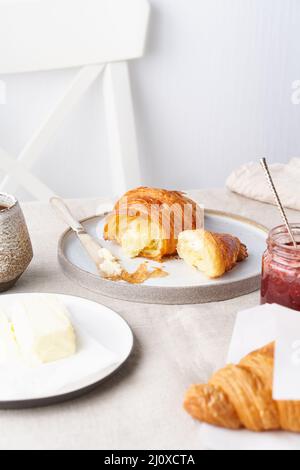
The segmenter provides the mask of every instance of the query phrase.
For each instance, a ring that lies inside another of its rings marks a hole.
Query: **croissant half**
[[[252,431],[284,430],[294,432],[300,432],[300,401],[273,401],[272,396],[272,391],[274,364],[274,344],[271,344],[245,357],[238,365],[229,365],[215,374],[207,385],[193,385],[186,393],[184,407],[189,414],[200,421],[223,428],[234,429],[246,428]]]
[[[199,229],[192,231],[184,231],[179,235],[177,251],[180,257],[186,261],[186,263],[197,268],[210,278],[217,278],[229,271],[239,262],[245,260],[248,256],[247,250],[246,246],[241,243],[239,239],[228,234],[219,234]]]
[[[202,226],[201,219],[201,211],[198,205],[182,193],[177,191],[170,191],[144,187],[140,187],[127,193],[117,202],[112,213],[108,216],[104,230],[104,238],[107,240],[114,240],[122,246],[124,252],[131,258],[139,256],[156,260],[162,260],[163,257],[168,256],[175,255],[177,251],[178,234],[188,225],[188,229],[195,229]]]

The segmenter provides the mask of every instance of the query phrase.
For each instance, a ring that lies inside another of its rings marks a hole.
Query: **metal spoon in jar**
[[[266,158],[262,158],[260,161],[263,168],[265,172],[266,177],[273,193],[276,203],[285,224],[288,232],[291,238],[293,244],[296,249],[298,248],[293,232],[288,220],[287,216],[280,199],[273,180],[267,163]]]

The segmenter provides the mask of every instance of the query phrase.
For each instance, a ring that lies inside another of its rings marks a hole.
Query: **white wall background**
[[[222,186],[232,168],[266,154],[271,161],[285,161],[294,156],[300,156],[300,107],[291,103],[292,83],[300,77],[300,0],[151,0],[152,12],[147,54],[145,58],[131,64],[131,71],[144,184],[175,188],[200,188]],[[107,147],[100,81],[93,86],[57,135],[35,170],[55,191],[65,197],[98,196],[110,193]],[[3,77],[7,86],[7,103],[0,106],[0,142],[9,152],[17,155],[43,117],[58,98],[74,74],[74,70]]]

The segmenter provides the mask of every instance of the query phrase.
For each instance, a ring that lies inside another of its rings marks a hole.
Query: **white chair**
[[[43,200],[53,196],[53,192],[39,179],[31,173],[32,166],[42,155],[50,140],[64,120],[91,84],[102,75],[110,155],[113,191],[117,194],[140,184],[140,176],[134,115],[127,61],[141,57],[144,52],[150,9],[147,0],[0,0],[0,74],[14,74],[28,72],[80,67],[79,71],[59,101],[34,134],[17,159],[11,156],[0,146],[0,168],[7,174],[0,187],[1,192],[14,192],[20,184],[35,198]]]

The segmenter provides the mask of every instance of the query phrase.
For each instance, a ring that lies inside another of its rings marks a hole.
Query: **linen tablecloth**
[[[187,306],[165,306],[137,304],[106,298],[79,287],[64,276],[57,262],[57,241],[65,226],[56,216],[49,204],[36,202],[22,204],[32,238],[34,250],[34,259],[30,267],[11,292],[46,292],[61,293],[79,296],[104,304],[119,313],[129,323],[136,337],[134,352],[125,367],[94,391],[83,397],[67,403],[46,408],[18,411],[0,411],[0,449],[148,449],[170,450],[203,449],[199,437],[199,424],[191,419],[182,409],[182,401],[185,390],[191,383],[207,381],[214,370],[224,365],[237,311],[257,305],[259,301],[259,292],[225,302]],[[280,218],[275,207],[249,200],[224,190],[197,191],[197,196],[207,208],[230,211],[253,219],[270,227],[280,224]],[[100,200],[68,201],[76,217],[83,218],[95,214]],[[300,214],[294,211],[287,211],[291,221],[299,221]]]

